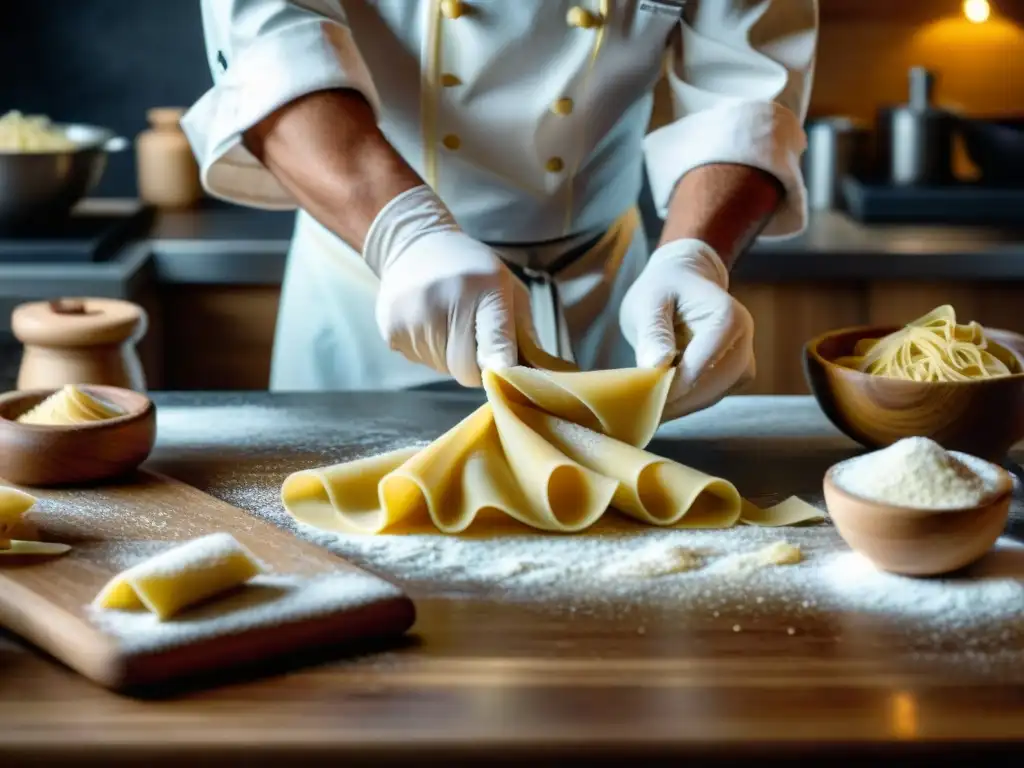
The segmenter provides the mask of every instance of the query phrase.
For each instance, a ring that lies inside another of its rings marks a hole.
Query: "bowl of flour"
[[[928,576],[951,572],[973,563],[989,551],[1006,526],[1013,486],[1010,474],[997,465],[968,454],[947,450],[927,437],[907,437],[881,449],[840,462],[829,469],[824,478],[824,496],[830,516],[846,543],[885,571],[914,576]]]

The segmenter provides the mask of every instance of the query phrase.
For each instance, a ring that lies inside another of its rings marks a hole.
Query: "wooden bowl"
[[[892,379],[860,372],[836,364],[833,360],[852,353],[856,341],[865,338],[881,338],[901,327],[900,326],[848,328],[826,333],[808,342],[804,350],[804,372],[811,391],[825,415],[838,429],[855,441],[870,449],[883,448],[905,437],[918,436],[929,437],[947,450],[958,451],[996,462],[1001,461],[1012,445],[1024,438],[1024,373],[986,380],[931,383]],[[1024,372],[1024,338],[1006,331],[986,329],[986,333],[1013,354]]]
[[[156,438],[156,412],[153,403],[143,394],[123,388],[95,385],[82,385],[81,389],[119,406],[126,411],[125,415],[91,423],[67,426],[20,424],[15,419],[57,391],[53,390],[15,391],[0,395],[0,477],[18,485],[33,486],[54,486],[84,484],[118,477],[138,467],[150,454]]]
[[[858,497],[840,488],[833,478],[835,467],[829,469],[824,478],[824,497],[829,514],[839,533],[850,547],[870,560],[880,569],[901,575],[930,576],[951,572],[970,565],[988,552],[1004,530],[1008,518],[1012,491],[1012,479],[1004,469],[993,465],[992,470],[999,473],[998,488],[985,502],[977,506],[958,509],[927,510],[896,506]]]

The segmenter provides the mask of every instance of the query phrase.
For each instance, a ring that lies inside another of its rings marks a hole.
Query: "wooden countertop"
[[[417,603],[419,620],[406,644],[312,665],[265,671],[261,679],[218,680],[219,687],[178,691],[168,698],[142,702],[109,694],[6,636],[0,635],[0,765],[32,760],[169,765],[292,762],[307,764],[480,763],[515,764],[570,757],[590,765],[603,759],[753,759],[774,764],[810,756],[904,762],[909,755],[927,755],[933,764],[979,756],[1012,758],[1024,735],[1024,651],[1016,642],[1008,667],[964,665],[954,635],[944,639],[946,649],[923,662],[910,648],[896,625],[883,626],[856,612],[815,615],[802,622],[795,636],[769,615],[737,633],[726,616],[645,617],[642,634],[633,620],[551,614],[471,591],[456,595],[407,587]],[[396,440],[434,437],[480,401],[459,394],[258,395],[158,395],[161,438],[151,465],[257,514],[267,515],[286,472],[382,449]],[[819,499],[822,471],[856,449],[828,425],[809,397],[740,397],[661,430],[653,450],[729,478],[751,499],[800,494]],[[1022,538],[1024,522],[1017,509],[1008,535]],[[835,531],[826,525],[812,534],[837,543]]]

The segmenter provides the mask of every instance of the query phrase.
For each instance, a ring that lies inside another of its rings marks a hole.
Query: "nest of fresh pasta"
[[[41,115],[23,115],[20,111],[12,110],[0,116],[0,152],[18,152],[23,153],[65,151],[73,149],[77,146],[61,129],[53,124],[48,117]]]
[[[878,339],[866,338],[858,341],[850,355],[835,359],[836,364],[873,375],[922,382],[961,382],[995,378],[1021,373],[1021,367],[1015,355],[987,336],[982,326],[978,322],[958,323],[953,306],[943,305],[892,333]]]

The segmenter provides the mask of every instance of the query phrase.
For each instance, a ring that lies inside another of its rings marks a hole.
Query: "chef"
[[[205,39],[215,84],[187,113],[182,123],[199,162],[204,187],[212,196],[252,207],[298,210],[277,322],[271,381],[272,390],[400,389],[442,383],[479,387],[483,368],[515,365],[525,339],[585,370],[634,366],[679,366],[663,417],[668,420],[711,405],[755,375],[751,314],[729,294],[730,266],[755,237],[790,237],[804,228],[807,205],[799,167],[817,42],[817,0],[201,0]],[[653,200],[666,224],[652,255],[637,210],[645,163]],[[664,71],[671,91],[675,120],[648,134],[654,88]]]

